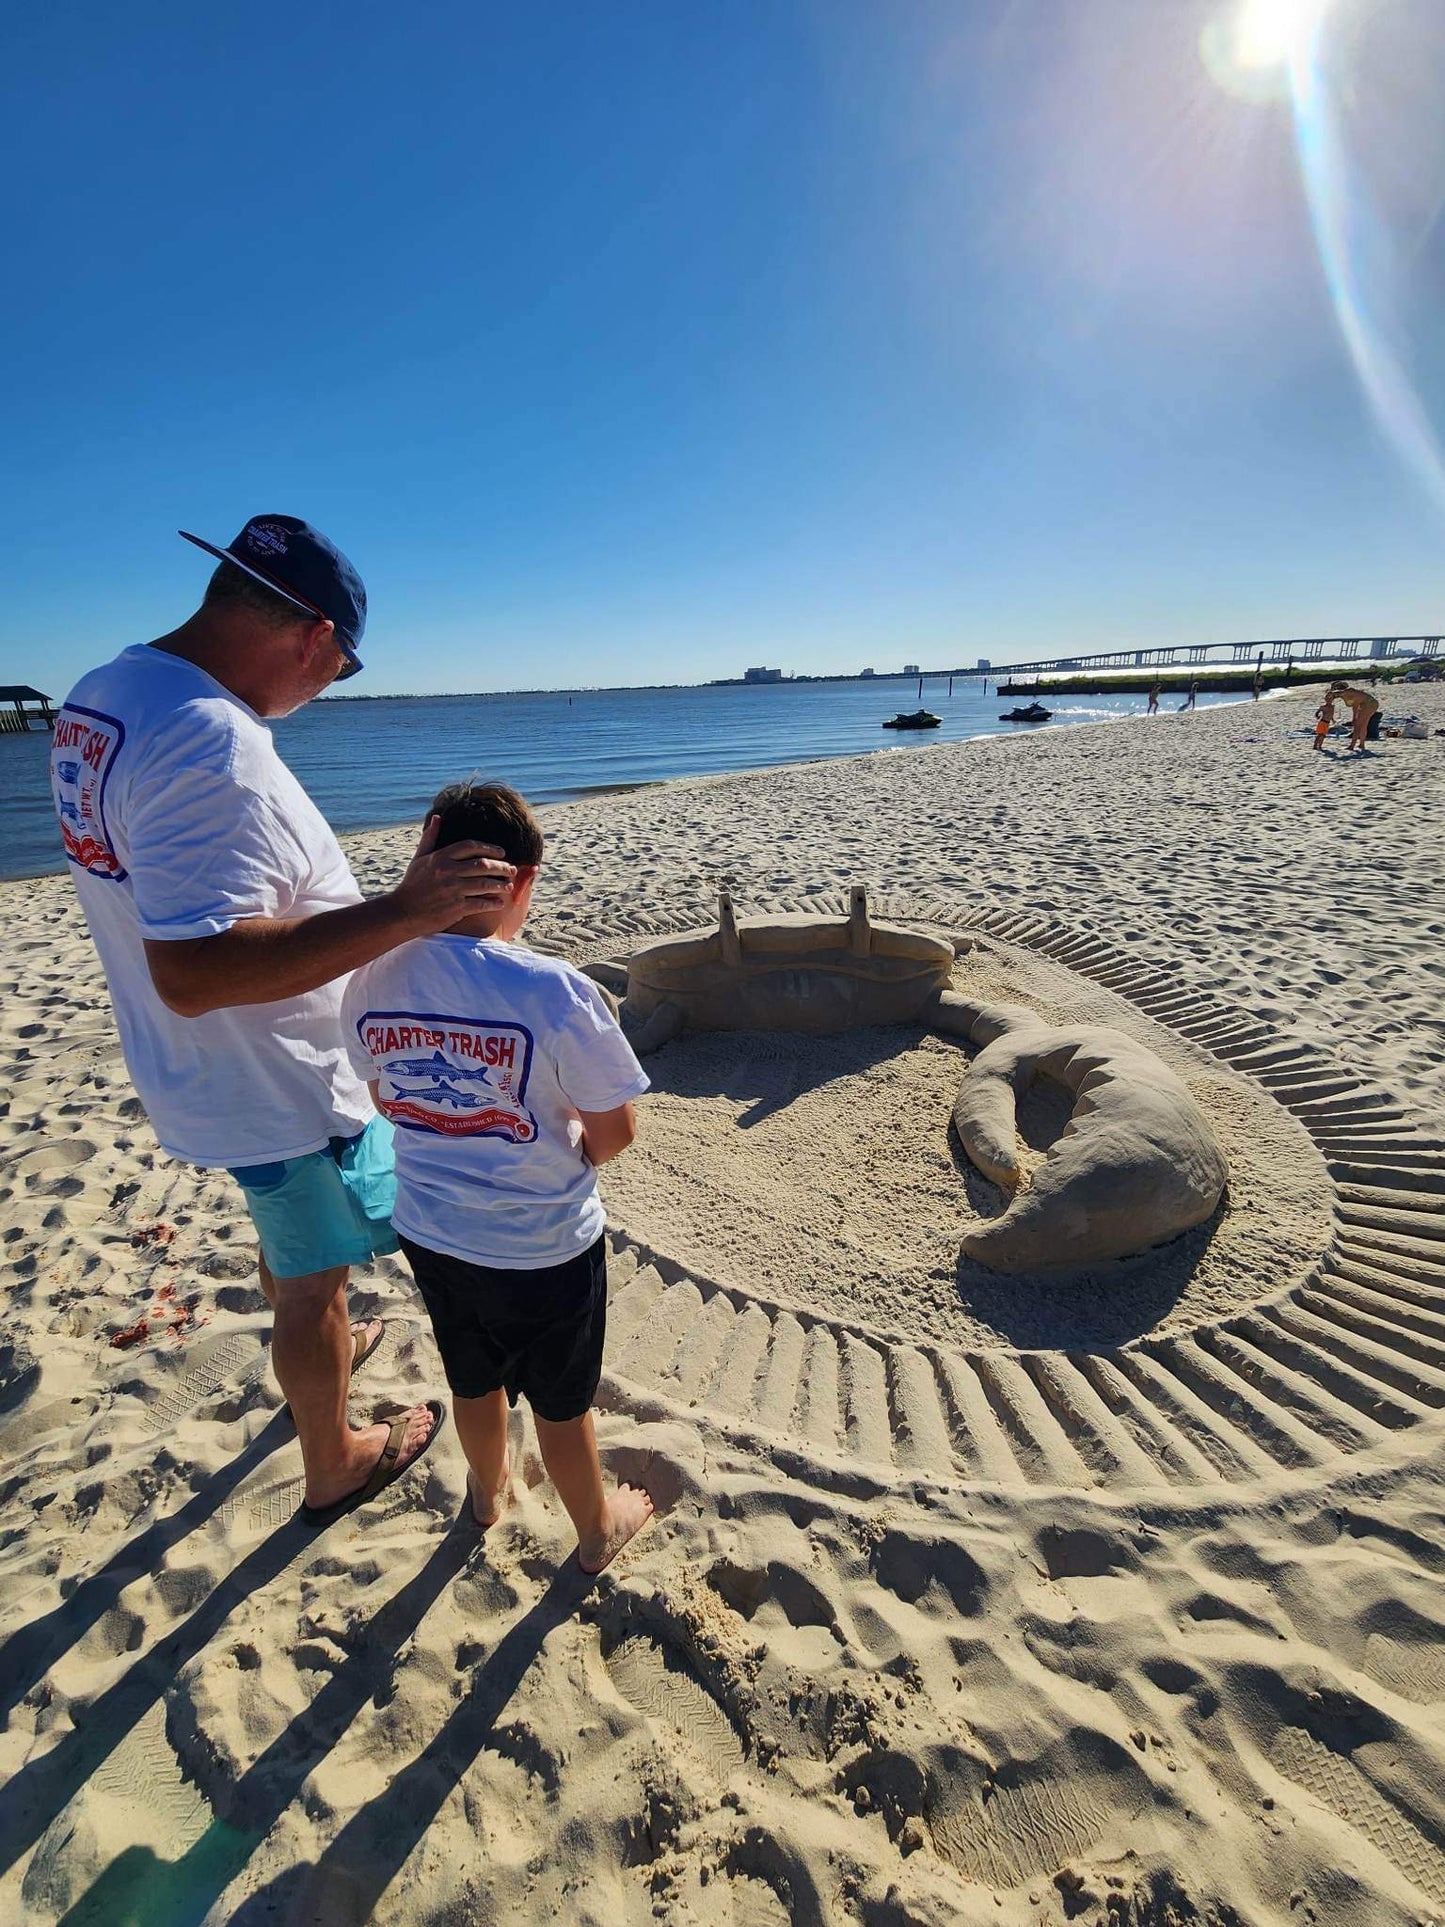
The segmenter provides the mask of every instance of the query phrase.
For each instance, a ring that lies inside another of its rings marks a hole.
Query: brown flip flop
[[[353,1353],[350,1374],[354,1376],[379,1347],[385,1338],[386,1328],[384,1321],[379,1321],[381,1327],[373,1338],[368,1341],[366,1337],[365,1324],[352,1327]]]
[[[410,1415],[405,1412],[392,1422],[387,1441],[375,1466],[363,1485],[330,1505],[318,1508],[302,1504],[298,1513],[304,1523],[313,1527],[327,1526],[374,1498],[424,1457],[443,1430],[446,1420],[446,1407],[441,1401],[433,1399],[425,1402],[433,1421],[430,1433],[415,1453],[402,1464],[398,1463]]]

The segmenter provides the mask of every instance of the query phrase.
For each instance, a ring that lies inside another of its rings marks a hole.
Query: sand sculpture
[[[870,921],[863,887],[851,891],[849,916],[840,920],[802,915],[739,923],[729,893],[721,893],[718,930],[650,943],[628,961],[622,1019],[637,1053],[652,1052],[687,1028],[707,1030],[793,1030],[813,1034],[834,1034],[858,1026],[919,1020],[947,985],[956,954],[950,942],[895,925]]]
[[[729,893],[720,894],[719,929],[651,943],[628,960],[622,1020],[639,1055],[654,1051],[685,1030],[793,1030],[832,1035],[857,1026],[915,1021],[984,1046],[964,1077],[953,1115],[963,1149],[976,1168],[1016,1195],[1002,1215],[964,1234],[963,1252],[997,1271],[1016,1272],[1120,1258],[1162,1242],[1208,1219],[1223,1194],[1228,1168],[1213,1131],[1184,1084],[1151,1050],[1119,1031],[1099,1026],[1054,1026],[1022,1006],[976,1004],[948,989],[956,948],[946,940],[869,918],[864,888],[854,886],[846,920],[794,916],[739,923]],[[1058,1081],[1076,1099],[1068,1124],[1030,1179],[1024,1175],[1016,1126],[1015,1103],[1041,1075]]]
[[[964,1235],[963,1252],[993,1269],[1012,1272],[1122,1258],[1172,1238],[1212,1216],[1228,1178],[1226,1159],[1207,1119],[1181,1080],[1151,1050],[1120,1031],[1102,1026],[1054,1026],[1023,1006],[974,1004],[950,994],[943,1002],[938,1025],[984,1046],[964,1077],[952,1116],[963,1148],[976,1169],[1015,1194],[1005,1213]],[[1040,1075],[1054,1079],[1075,1095],[1072,1116],[1026,1185],[1021,1166],[1015,1103]]]

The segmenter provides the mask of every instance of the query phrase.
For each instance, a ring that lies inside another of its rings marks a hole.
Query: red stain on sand
[[[158,1221],[153,1224],[139,1227],[129,1235],[132,1246],[139,1248],[168,1245],[176,1238],[175,1229],[163,1221]]]
[[[210,1313],[199,1311],[201,1296],[198,1291],[183,1299],[176,1299],[177,1284],[173,1281],[159,1286],[146,1313],[131,1325],[113,1334],[109,1341],[113,1348],[128,1349],[144,1342],[153,1336],[167,1337],[175,1347],[200,1326],[209,1322]],[[132,1231],[130,1242],[136,1248],[165,1247],[176,1238],[175,1229],[162,1221]],[[163,1253],[163,1263],[177,1262],[171,1253]]]
[[[178,1345],[193,1332],[210,1321],[210,1314],[200,1310],[200,1293],[195,1293],[182,1302],[165,1302],[173,1298],[174,1286],[167,1286],[159,1292],[145,1314],[133,1324],[113,1334],[108,1341],[113,1348],[128,1349],[144,1342],[153,1336],[168,1337],[173,1345]]]

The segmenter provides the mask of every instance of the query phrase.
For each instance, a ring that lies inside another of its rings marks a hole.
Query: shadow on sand
[[[746,1130],[782,1110],[805,1093],[841,1079],[862,1074],[917,1047],[929,1033],[919,1024],[865,1027],[822,1038],[802,1033],[746,1031],[688,1032],[649,1057],[646,1065],[655,1090],[686,1098],[722,1097],[748,1106],[737,1118],[738,1129]]]
[[[476,1532],[460,1523],[446,1534],[421,1570],[390,1599],[371,1623],[364,1644],[349,1656],[312,1701],[224,1796],[227,1818],[216,1817],[199,1840],[175,1862],[164,1861],[149,1848],[131,1847],[119,1856],[66,1912],[58,1927],[198,1927],[315,1770],[369,1703],[386,1694],[398,1652],[414,1636],[436,1599],[483,1548]],[[478,1666],[465,1696],[424,1750],[393,1777],[384,1793],[357,1810],[314,1863],[290,1867],[238,1906],[230,1917],[231,1927],[311,1919],[335,1927],[363,1924],[485,1742],[550,1633],[570,1618],[597,1582],[570,1559],[537,1601]],[[268,1541],[266,1566],[279,1570],[288,1528]]]
[[[265,1458],[296,1436],[288,1414],[279,1410],[233,1460],[220,1468],[175,1513],[158,1520],[118,1548],[104,1567],[80,1582],[58,1607],[14,1632],[0,1648],[0,1724],[53,1665],[80,1640],[115,1605],[122,1591],[139,1577],[158,1569],[165,1554],[212,1517]]]

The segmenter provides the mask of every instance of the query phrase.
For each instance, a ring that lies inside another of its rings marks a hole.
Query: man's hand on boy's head
[[[391,894],[394,903],[420,935],[444,930],[468,915],[499,908],[511,899],[515,869],[498,846],[467,840],[436,849],[439,818],[431,816],[401,882]]]

